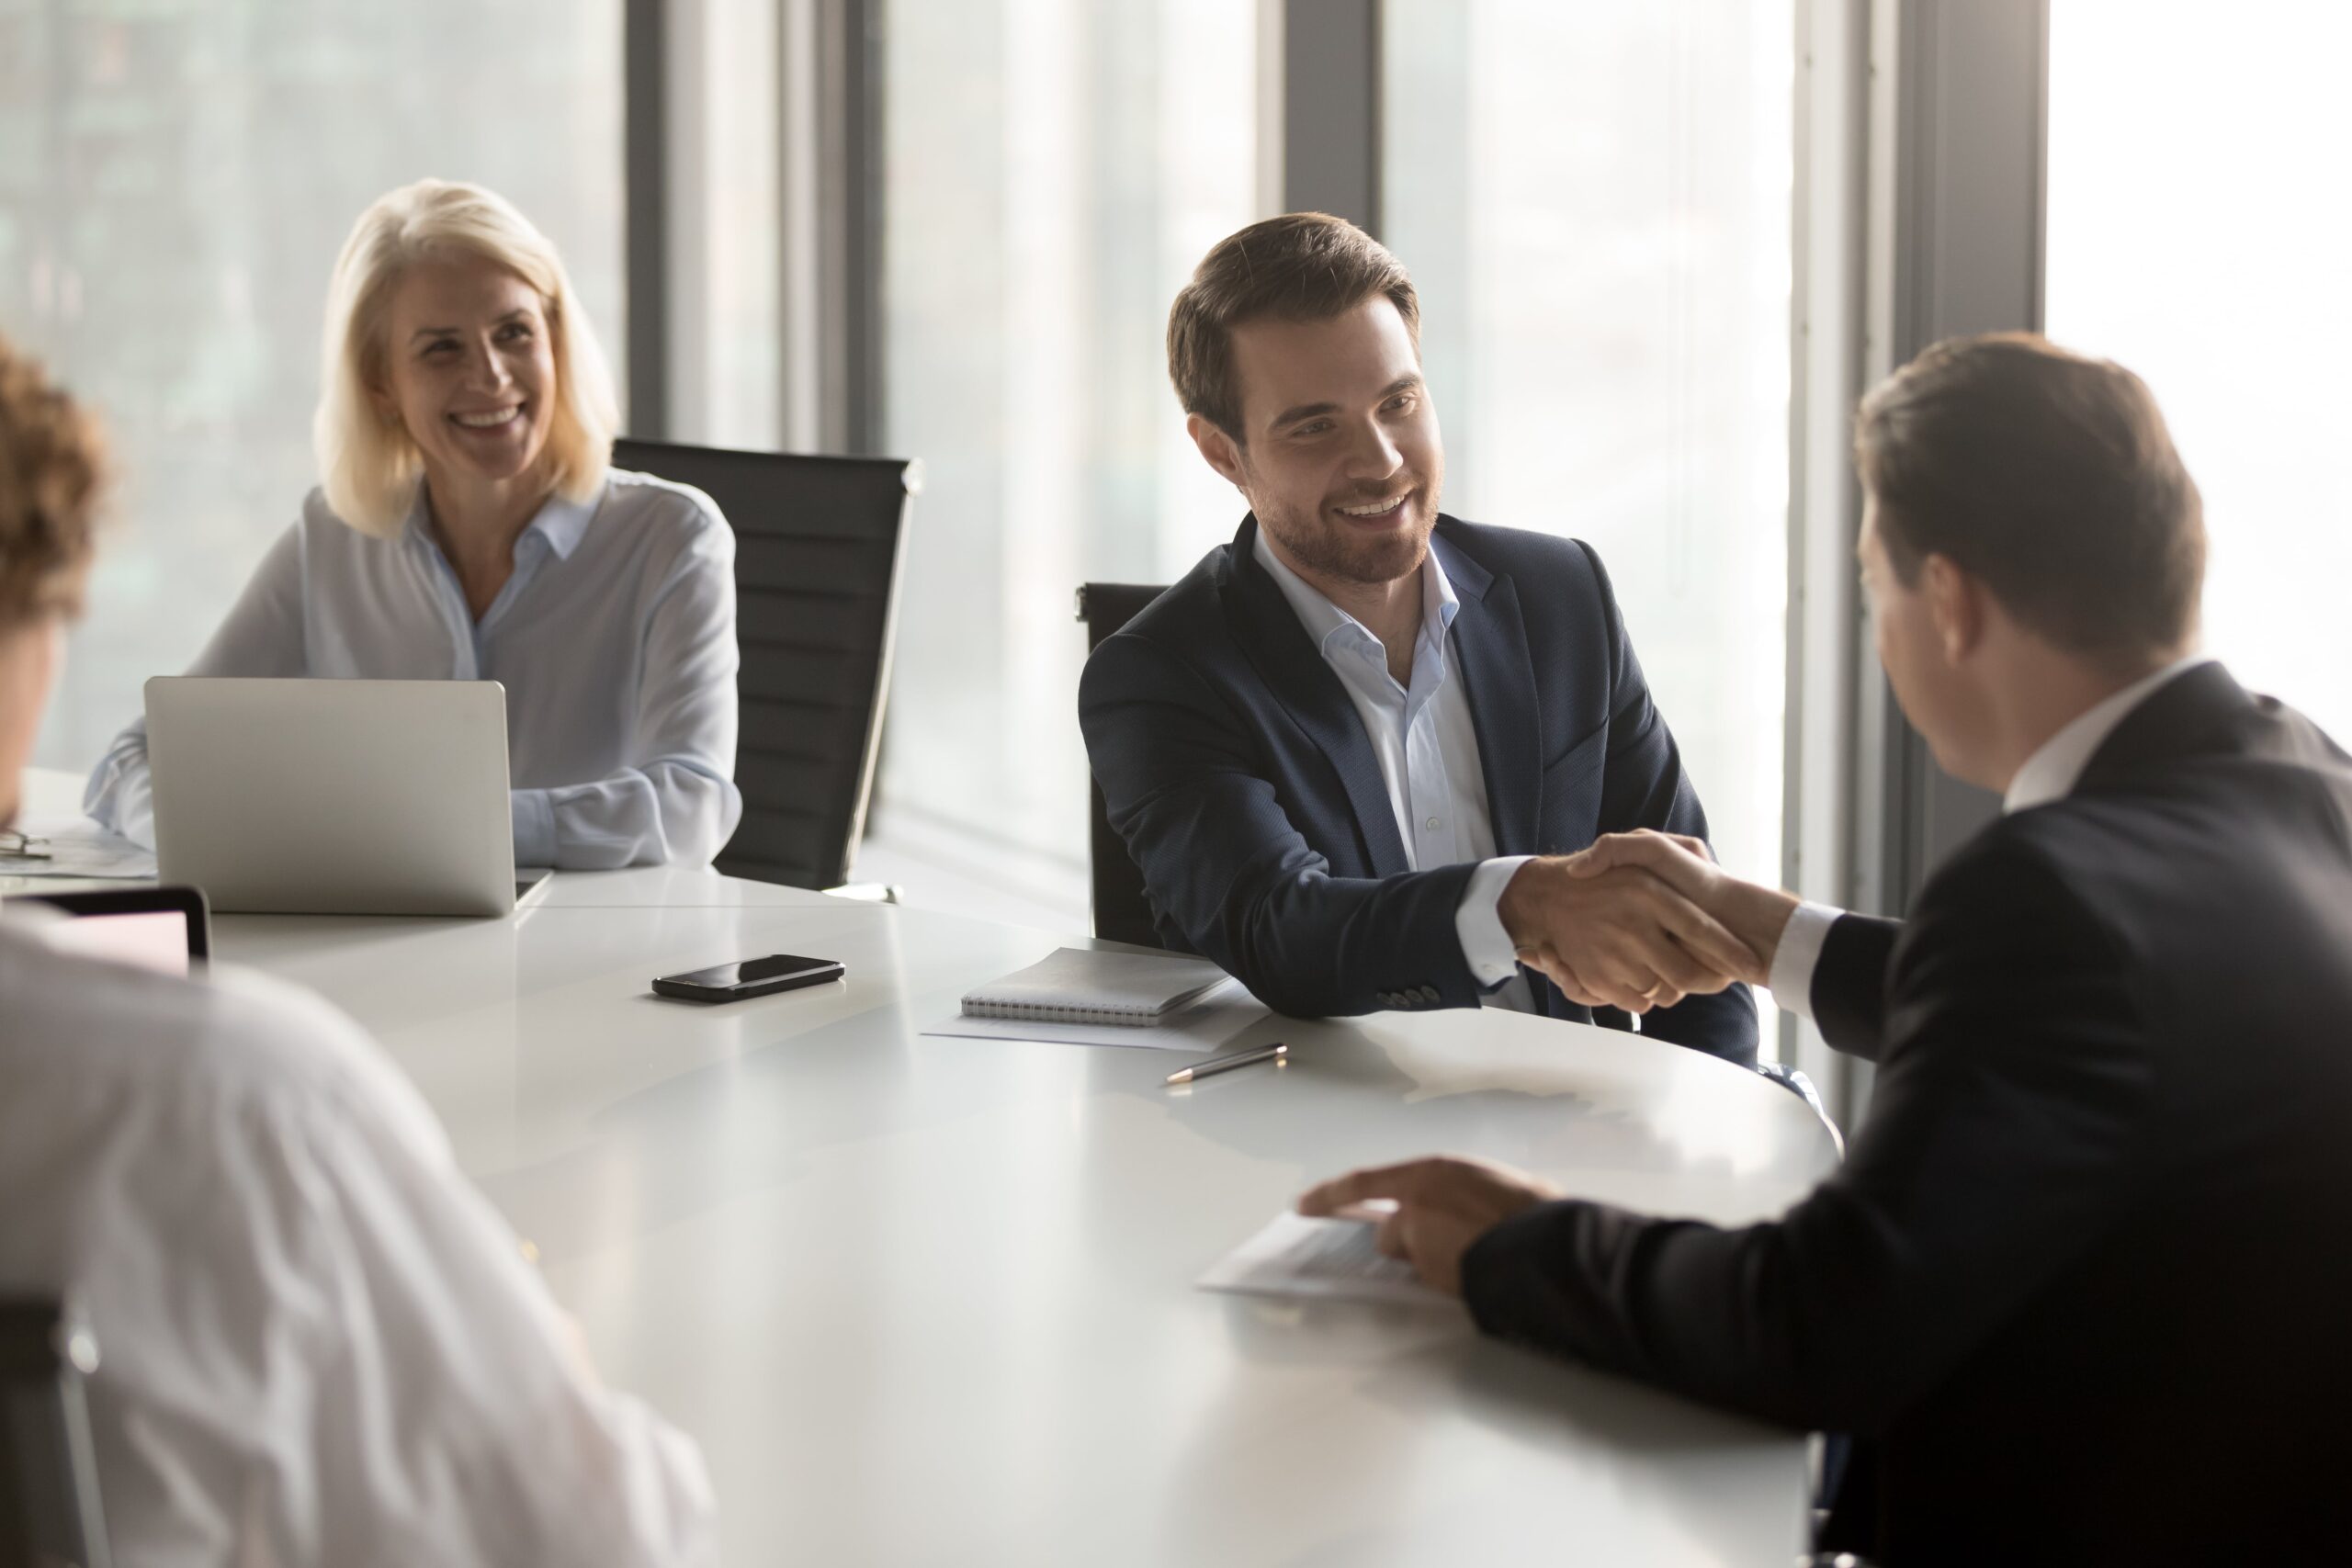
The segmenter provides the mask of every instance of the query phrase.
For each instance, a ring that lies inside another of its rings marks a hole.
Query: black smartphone
[[[843,966],[836,961],[797,955],[771,955],[653,979],[650,986],[658,995],[704,1002],[724,1002],[820,984],[842,977]]]

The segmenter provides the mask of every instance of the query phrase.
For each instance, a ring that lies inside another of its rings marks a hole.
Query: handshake
[[[1603,837],[1583,852],[1534,859],[1517,871],[1498,900],[1498,912],[1521,962],[1546,976],[1572,1002],[1638,1012],[1673,1005],[1688,995],[1718,992],[1736,981],[1766,984],[1780,938],[1799,902],[1792,895],[1734,879],[1713,863],[1702,840],[1645,830]]]

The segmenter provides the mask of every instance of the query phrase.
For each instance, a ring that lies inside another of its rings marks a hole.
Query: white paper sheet
[[[47,858],[0,854],[0,875],[62,878],[152,880],[158,874],[154,854],[81,815],[25,818],[13,826],[35,840],[48,840],[33,847]]]
[[[1419,1280],[1408,1264],[1377,1252],[1373,1224],[1362,1220],[1307,1217],[1285,1212],[1203,1274],[1195,1284],[1203,1290],[1301,1299],[1348,1300],[1458,1309],[1458,1302]]]
[[[1235,981],[1228,980],[1193,1006],[1155,1025],[1080,1024],[953,1016],[921,1032],[931,1036],[1153,1048],[1197,1055],[1213,1052],[1268,1015],[1269,1010]]]

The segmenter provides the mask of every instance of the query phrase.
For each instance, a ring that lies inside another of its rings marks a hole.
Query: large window
[[[1387,0],[1385,12],[1384,238],[1413,271],[1422,298],[1424,359],[1447,437],[1447,511],[1472,520],[1577,536],[1593,545],[1609,569],[1638,654],[1707,808],[1721,857],[1738,874],[1779,884],[1782,779],[1794,17],[1791,0]]]
[[[892,0],[885,12],[884,309],[887,448],[921,457],[927,479],[911,523],[878,823],[894,839],[929,826],[1007,850],[1083,899],[1088,772],[1074,703],[1085,644],[1071,612],[1080,581],[1170,581],[1235,529],[1245,506],[1192,451],[1164,369],[1163,326],[1172,296],[1209,245],[1257,217],[1256,0]]]
[[[2352,473],[2338,456],[2352,424],[2352,314],[2344,302],[2352,220],[2344,195],[2352,110],[2339,78],[2352,42],[2352,6],[2271,3],[2222,8],[2177,0],[2054,0],[2051,24],[2046,322],[2054,341],[2122,362],[2149,381],[2204,499],[2211,552],[2204,607],[2206,643],[2248,684],[2295,704],[2340,739],[2352,737],[2352,619],[2343,609],[2352,569]]]
[[[1167,582],[1231,534],[1244,504],[1193,452],[1164,374],[1169,300],[1210,244],[1278,205],[1261,113],[1264,0],[894,0],[878,8],[882,446],[924,460],[905,581],[879,824],[891,837],[996,845],[1063,903],[1083,885],[1087,768],[1073,709],[1083,645],[1070,594],[1082,580]],[[1598,546],[1733,867],[1779,874],[1792,1],[1387,0],[1383,16],[1383,233],[1422,287],[1425,355],[1449,438],[1449,510],[1483,521],[1580,536]],[[332,14],[245,0],[58,0],[0,13],[0,327],[40,350],[110,418],[130,483],[40,761],[78,769],[139,706],[141,681],[187,662],[310,486],[321,306],[337,244],[367,200],[424,174],[481,180],[510,195],[557,240],[615,358],[623,348],[620,0],[430,1]],[[797,428],[777,276],[797,254],[778,225],[787,12],[768,0],[714,0],[673,13],[671,48],[701,73],[671,73],[670,168],[692,222],[668,239],[674,298],[665,309],[674,437],[761,446]]]
[[[315,477],[309,438],[327,281],[340,243],[363,206],[388,188],[426,175],[478,180],[511,197],[555,241],[615,361],[622,350],[619,0],[407,0],[393,6],[326,7],[227,0],[52,0],[0,7],[0,329],[38,352],[107,419],[123,478],[118,518],[35,758],[40,764],[82,769],[140,708],[144,678],[181,669],[209,634],[268,543],[293,520]]]

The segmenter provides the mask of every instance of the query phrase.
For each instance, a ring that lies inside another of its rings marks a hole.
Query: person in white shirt
[[[732,773],[738,725],[732,533],[700,491],[608,468],[617,405],[601,350],[553,246],[503,197],[471,186],[426,179],[387,194],[360,217],[339,259],[327,306],[322,397],[313,429],[322,479],[187,673],[201,676],[497,680],[506,688],[516,863],[597,870],[640,863],[706,863],[725,845],[741,814]],[[85,802],[92,817],[145,846],[154,841],[144,720],[129,725],[94,771]]]
[[[172,978],[62,953],[11,910],[0,928],[0,1296],[71,1297],[95,1333],[103,1358],[87,1392],[107,1527],[119,1562],[141,1564],[690,1564],[715,1562],[713,1502],[699,1450],[640,1404],[603,1385],[509,1227],[458,1171],[441,1130],[416,1093],[352,1022],[313,997],[252,976]],[[101,464],[92,423],[0,339],[0,828],[15,818],[19,781],[85,576]]]

